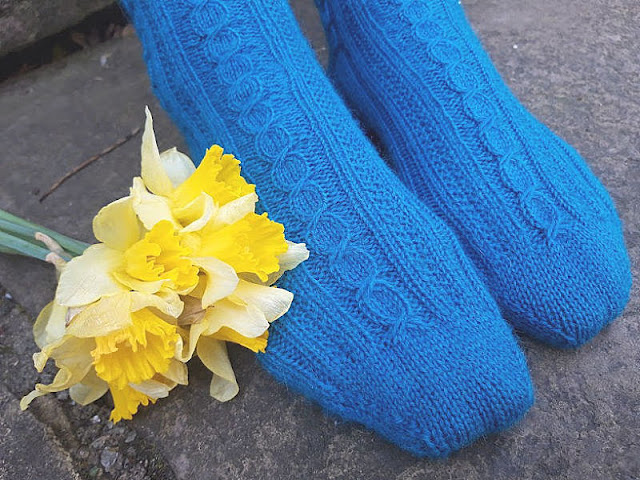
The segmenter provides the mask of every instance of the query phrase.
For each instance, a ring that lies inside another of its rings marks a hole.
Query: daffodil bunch
[[[217,145],[210,148],[197,169],[188,157],[174,148],[160,154],[156,142],[151,115],[148,110],[142,144],[141,176],[134,178],[130,194],[102,208],[93,220],[93,232],[99,243],[90,246],[80,255],[66,262],[58,255],[55,262],[60,272],[59,281],[54,300],[42,310],[34,326],[34,338],[41,351],[34,355],[34,365],[40,372],[51,358],[59,370],[51,384],[38,384],[20,403],[24,410],[35,397],[67,389],[72,399],[81,404],[91,403],[110,391],[113,398],[112,422],[132,418],[140,406],[167,396],[173,388],[188,381],[186,363],[196,354],[213,374],[210,395],[225,402],[238,394],[238,385],[227,354],[226,342],[233,342],[257,352],[267,349],[269,324],[287,312],[293,299],[292,293],[272,285],[284,272],[294,268],[309,256],[305,245],[287,242],[282,225],[255,211],[257,197],[254,186],[241,177],[240,162]]]

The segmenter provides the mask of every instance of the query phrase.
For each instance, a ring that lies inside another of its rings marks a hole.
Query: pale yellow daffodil
[[[189,157],[173,148],[160,153],[157,146],[151,113],[146,108],[146,120],[141,149],[141,177],[134,178],[132,193],[134,200],[134,211],[148,230],[160,220],[169,220],[184,233],[201,230],[207,223],[231,224],[255,210],[255,205],[258,200],[254,185],[247,183],[241,175],[240,163],[232,154],[224,154],[222,147],[214,146],[209,149],[197,169]]]
[[[239,274],[255,275],[261,282],[266,282],[281,269],[279,258],[287,253],[291,244],[284,239],[284,226],[269,219],[266,214],[259,215],[255,213],[255,206],[258,199],[254,185],[248,184],[241,175],[240,163],[232,154],[224,154],[222,148],[216,145],[210,148],[197,169],[193,170],[193,164],[187,156],[174,149],[159,153],[153,129],[152,117],[147,108],[147,116],[141,151],[142,156],[141,177],[134,179],[131,195],[134,211],[147,230],[161,221],[170,222],[183,237],[185,243],[197,257],[215,257],[229,265]],[[300,254],[298,263],[306,258],[307,252],[298,245],[291,252]]]
[[[129,196],[114,202],[102,209],[94,219],[93,225],[96,238],[104,243],[90,246],[82,255],[71,260],[62,270],[55,299],[61,306],[80,307],[96,301],[101,298],[132,290],[149,294],[156,294],[180,310],[182,302],[178,296],[190,293],[204,278],[205,282],[205,301],[212,303],[232,292],[237,284],[239,278],[232,267],[217,259],[195,256],[190,248],[186,245],[185,238],[177,233],[172,223],[162,219],[147,232],[138,221],[133,208],[133,199]]]
[[[238,392],[239,388],[228,357],[225,342],[232,342],[243,346],[255,352],[264,352],[267,345],[269,324],[287,312],[293,299],[293,294],[283,289],[240,280],[237,287],[232,294],[204,309],[197,290],[185,298],[185,309],[177,321],[186,328],[182,332],[185,346],[179,358],[186,363],[195,352],[205,365],[213,374],[210,389],[210,395],[221,401],[231,400]]]
[[[254,185],[247,183],[240,174],[240,162],[217,145],[210,148],[197,169],[187,156],[172,148],[160,154],[156,142],[151,115],[148,109],[141,151],[141,177],[134,178],[130,194],[102,208],[93,220],[94,235],[100,243],[91,246],[66,264],[61,258],[59,282],[54,301],[44,308],[34,326],[34,336],[41,351],[33,356],[35,365],[40,372],[51,357],[59,369],[51,385],[40,384],[20,402],[25,409],[33,399],[48,393],[69,389],[71,397],[80,404],[91,403],[110,390],[115,404],[111,420],[130,419],[140,406],[164,397],[177,385],[187,383],[186,363],[196,353],[213,374],[209,394],[222,402],[238,394],[238,385],[227,353],[226,342],[236,343],[257,352],[266,352],[269,324],[287,312],[293,299],[293,294],[272,284],[286,271],[294,268],[309,257],[306,246],[285,240],[283,225],[255,212],[257,197]]]
[[[25,409],[33,399],[46,394],[68,389],[72,399],[83,405],[94,401],[110,390],[114,403],[111,419],[116,422],[123,418],[130,419],[141,404],[146,405],[168,395],[169,391],[177,385],[188,383],[186,365],[178,359],[182,355],[183,345],[176,322],[174,307],[155,296],[134,292],[126,292],[103,298],[81,309],[71,309],[52,302],[41,313],[34,327],[34,334],[41,351],[34,355],[34,364],[40,372],[51,357],[59,370],[51,384],[37,384],[35,390],[22,399],[21,408]]]

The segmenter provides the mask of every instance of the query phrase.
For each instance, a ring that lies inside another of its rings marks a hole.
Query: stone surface
[[[80,478],[74,470],[71,460],[61,447],[50,428],[37,421],[30,412],[21,414],[16,399],[4,386],[0,384],[0,447],[0,478],[11,478],[28,479],[45,478],[53,480],[68,480]]]
[[[0,0],[0,56],[18,50],[27,46],[31,43],[40,39],[59,32],[78,23],[91,14],[113,3],[113,0]]]
[[[208,372],[196,361],[192,362],[189,387],[177,388],[170,397],[143,411],[119,433],[107,427],[108,405],[104,399],[89,407],[72,406],[68,399],[52,396],[34,401],[33,413],[45,424],[62,417],[75,428],[72,436],[62,420],[51,427],[80,470],[108,478],[145,478],[144,463],[133,461],[148,448],[159,449],[147,462],[168,466],[161,478],[280,479],[425,479],[638,480],[640,476],[640,308],[638,281],[640,250],[640,82],[640,4],[635,0],[466,0],[464,4],[475,27],[508,83],[531,111],[579,149],[612,193],[624,222],[626,239],[633,261],[635,283],[626,313],[585,347],[576,351],[559,351],[522,338],[537,391],[537,401],[528,416],[512,430],[482,440],[442,462],[414,458],[361,427],[336,420],[276,382],[260,369],[251,354],[238,348],[229,349],[242,390],[235,400],[221,405],[208,397]],[[0,167],[0,207],[86,240],[90,240],[90,220],[100,206],[125,193],[131,178],[138,171],[139,135],[71,179],[41,204],[37,198],[62,174],[142,124],[145,103],[153,110],[161,149],[180,144],[180,137],[151,95],[136,40],[116,40],[70,58],[64,67],[52,66],[0,86],[0,142],[4,149]],[[29,353],[36,347],[28,337],[29,321],[54,293],[54,276],[51,268],[27,260],[0,256],[0,282],[25,310],[13,304],[9,312],[0,308],[0,361],[1,381],[17,399],[39,378],[30,365]],[[320,57],[326,61],[326,50],[311,0],[293,2]],[[113,473],[104,471],[99,459],[106,448],[118,450]],[[119,465],[129,445],[138,448]]]
[[[31,333],[31,320],[23,308],[16,304],[8,293],[0,287],[0,478],[67,480],[71,478],[107,478],[169,480],[175,479],[173,472],[155,446],[144,439],[138,438],[132,424],[124,422],[115,426],[108,421],[110,408],[104,401],[85,407],[80,407],[71,401],[67,392],[62,392],[37,399],[26,412],[19,412],[18,402],[21,397],[32,389],[35,382],[49,383],[53,379],[54,369],[50,366],[40,375],[33,369],[31,357],[35,347]],[[75,477],[65,472],[71,471],[72,464]],[[27,462],[31,470],[24,470]],[[21,473],[34,472],[31,476]]]

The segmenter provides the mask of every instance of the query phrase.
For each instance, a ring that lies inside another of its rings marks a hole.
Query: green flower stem
[[[17,251],[7,247],[0,245],[0,253],[16,255],[18,255],[21,253]]]
[[[89,246],[89,244],[73,239],[42,226],[28,221],[0,209],[0,233],[4,233],[29,243],[35,246],[39,246],[44,249],[39,241],[35,240],[34,236],[36,232],[44,233],[56,241],[66,251],[75,256],[81,255]],[[0,247],[15,249],[1,240],[0,240]]]
[[[40,246],[18,237],[13,236],[0,230],[0,244],[4,252],[9,253],[16,253],[45,261],[47,256],[50,252],[47,248]]]

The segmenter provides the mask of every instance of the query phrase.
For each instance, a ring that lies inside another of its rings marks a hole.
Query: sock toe
[[[466,312],[469,317],[431,318],[423,319],[419,328],[415,327],[394,339],[383,334],[369,335],[354,345],[339,331],[333,332],[335,322],[323,317],[322,339],[304,339],[291,323],[274,324],[267,353],[260,356],[260,361],[269,372],[295,390],[314,400],[327,410],[376,430],[389,440],[415,455],[436,458],[445,457],[487,435],[507,429],[523,417],[533,403],[533,389],[524,356],[508,326],[497,313],[476,304]],[[315,320],[308,318],[306,324],[313,331]],[[297,317],[295,304],[289,315]],[[335,321],[344,324],[344,318]]]
[[[524,261],[512,265],[511,272],[506,275],[495,275],[490,281],[494,292],[516,292],[499,294],[505,317],[513,321],[517,328],[539,340],[561,347],[578,347],[589,341],[603,328],[621,314],[628,300],[632,281],[629,260],[621,233],[615,230],[607,232],[586,228],[578,231],[561,233],[558,244],[543,244],[541,251],[535,251],[531,244],[521,244],[527,246],[527,251],[517,256]]]

